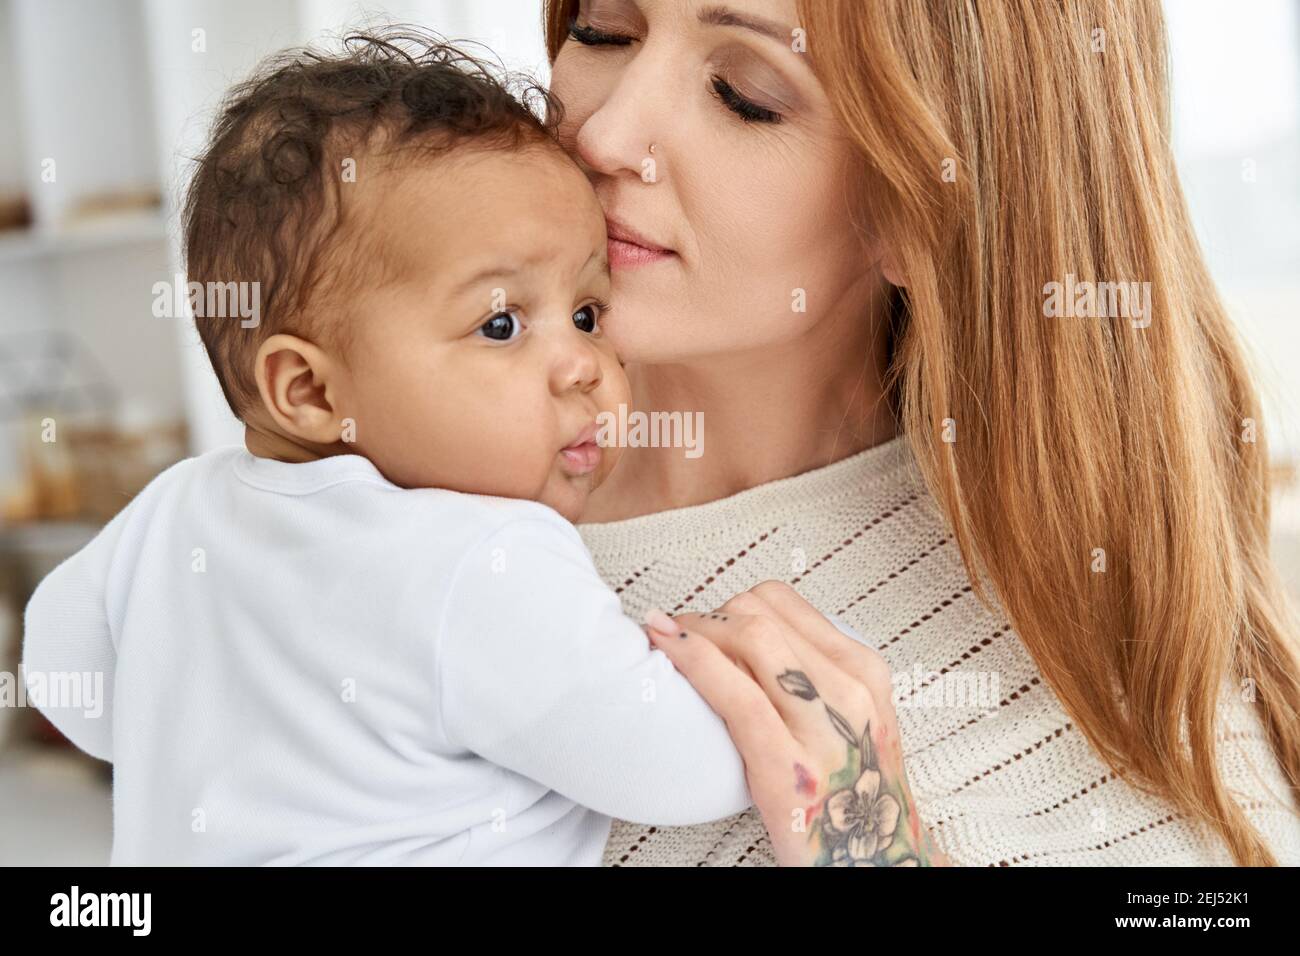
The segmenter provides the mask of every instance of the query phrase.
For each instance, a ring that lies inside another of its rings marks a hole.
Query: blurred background
[[[506,65],[547,79],[539,0],[408,0],[362,4],[350,0],[0,0],[0,675],[17,675],[22,607],[41,576],[84,543],[156,473],[180,458],[241,441],[242,433],[226,406],[190,323],[154,316],[154,285],[181,273],[175,213],[191,157],[198,155],[217,102],[228,87],[271,51],[333,36],[352,26],[395,19],[487,44]],[[1278,482],[1275,548],[1289,584],[1300,601],[1300,262],[1300,0],[1166,0],[1174,72],[1175,140],[1183,181],[1211,267],[1256,362]],[[0,705],[0,864],[105,864],[110,844],[108,769],[62,743],[33,710]]]

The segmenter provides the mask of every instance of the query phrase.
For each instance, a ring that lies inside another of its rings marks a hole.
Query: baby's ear
[[[313,343],[290,334],[273,334],[260,345],[256,357],[255,374],[262,407],[278,427],[294,438],[319,445],[335,445],[341,438],[343,416],[333,404],[343,375],[339,363]]]

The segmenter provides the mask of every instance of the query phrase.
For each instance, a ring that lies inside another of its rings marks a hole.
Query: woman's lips
[[[609,264],[612,269],[623,269],[634,268],[665,260],[672,257],[673,253],[662,250],[654,250],[637,244],[615,239],[609,239],[607,248]]]
[[[616,220],[607,218],[608,256],[611,268],[635,268],[666,260],[673,257],[675,253],[658,245]]]

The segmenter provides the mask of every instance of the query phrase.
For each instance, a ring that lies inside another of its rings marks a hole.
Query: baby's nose
[[[558,392],[577,390],[588,392],[599,386],[602,380],[602,366],[599,350],[591,343],[580,339],[566,344],[557,362],[555,381]]]

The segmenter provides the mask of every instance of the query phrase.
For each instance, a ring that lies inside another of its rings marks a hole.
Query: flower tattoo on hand
[[[905,789],[897,783],[891,783],[881,774],[871,739],[870,720],[859,736],[842,715],[822,699],[822,704],[833,727],[849,746],[845,765],[829,778],[831,793],[823,803],[811,833],[821,838],[821,850],[815,865],[842,866],[924,866],[926,843],[915,831],[913,840],[899,839],[899,824],[907,798]],[[810,702],[820,699],[818,692],[804,672],[787,670],[777,677],[778,685],[788,693]],[[796,770],[806,772],[801,765]]]

